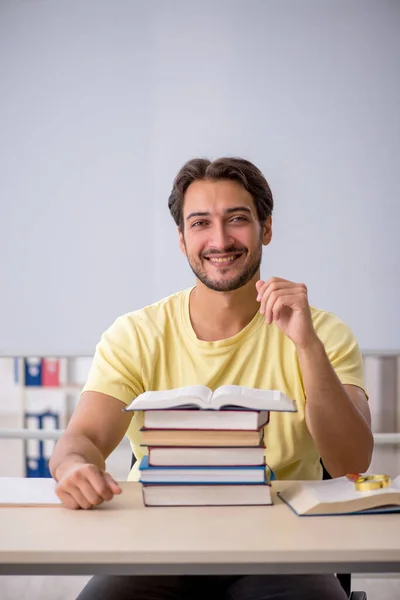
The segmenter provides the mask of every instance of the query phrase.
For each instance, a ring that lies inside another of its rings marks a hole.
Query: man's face
[[[213,181],[194,181],[186,191],[183,210],[184,232],[179,231],[180,245],[182,251],[186,256],[190,266],[196,277],[210,289],[223,292],[236,290],[250,281],[259,270],[263,244],[268,244],[271,238],[271,218],[262,229],[259,222],[255,205],[249,192],[237,182],[228,180]]]

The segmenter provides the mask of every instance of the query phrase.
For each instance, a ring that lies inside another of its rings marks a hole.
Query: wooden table
[[[0,508],[0,574],[233,574],[344,572],[400,572],[400,514],[329,517],[298,517],[276,497],[276,491],[283,488],[288,482],[273,482],[274,507],[220,507],[146,508],[143,504],[140,484],[136,483],[122,483],[123,493],[108,503],[90,511],[72,511],[62,507]]]

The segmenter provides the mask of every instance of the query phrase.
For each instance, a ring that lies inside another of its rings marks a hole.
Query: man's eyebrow
[[[228,208],[224,211],[226,213],[224,214],[229,214],[242,211],[251,214],[251,209],[247,206],[238,206],[234,207]],[[186,217],[186,221],[187,221],[194,217],[205,217],[210,216],[210,212],[192,212]]]
[[[210,216],[210,213],[208,212],[192,212],[186,217],[186,221],[194,217],[201,217]]]
[[[250,207],[246,206],[239,206],[235,207],[229,208],[224,211],[226,214],[230,214],[236,212],[246,212],[250,214],[251,214],[251,210]]]

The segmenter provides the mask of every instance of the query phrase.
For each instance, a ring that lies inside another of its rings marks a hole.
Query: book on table
[[[142,484],[143,499],[145,506],[227,506],[270,505],[272,504],[271,498],[270,485],[266,484],[240,484],[236,485],[222,484],[205,485],[197,484],[184,484],[186,485],[174,484],[152,485]]]
[[[341,477],[329,480],[317,481],[303,481],[295,482],[282,492],[278,492],[278,495],[298,516],[328,515],[363,514],[391,512],[400,512],[400,475],[387,487],[365,492],[355,490],[354,482],[345,477]]]
[[[57,506],[61,505],[61,501],[55,493],[56,482],[51,478],[34,478],[12,477],[0,477],[0,507],[15,506],[27,507],[32,506],[42,507],[49,506]]]
[[[226,446],[236,447],[245,446],[258,446],[262,443],[263,437],[263,429],[246,431],[224,430],[191,430],[179,429],[175,430],[151,429],[141,428],[141,434],[142,438],[140,443],[144,446],[183,446],[187,447],[196,446],[205,446],[209,447]]]
[[[144,484],[149,483],[159,484],[170,483],[182,484],[189,483],[220,484],[226,483],[233,484],[246,483],[251,484],[262,483],[266,483],[266,466],[240,467],[235,466],[225,467],[212,466],[206,467],[197,466],[193,467],[178,466],[172,467],[155,467],[150,465],[147,456],[142,458],[139,466],[140,476],[139,482]]]
[[[123,410],[127,411],[144,410],[144,426],[148,428],[175,429],[221,429],[256,430],[268,423],[270,411],[283,411],[296,412],[296,404],[281,392],[276,390],[265,390],[233,385],[227,385],[217,388],[214,392],[206,386],[194,385],[169,390],[153,391],[147,391],[137,397]]]
[[[265,446],[246,447],[158,447],[148,447],[148,458],[150,466],[250,466],[258,466],[265,465]]]

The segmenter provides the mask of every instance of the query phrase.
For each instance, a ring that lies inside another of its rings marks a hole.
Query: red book
[[[60,384],[60,376],[59,378],[60,369],[59,360],[55,358],[43,358],[42,363],[42,385],[49,387],[58,387]]]

